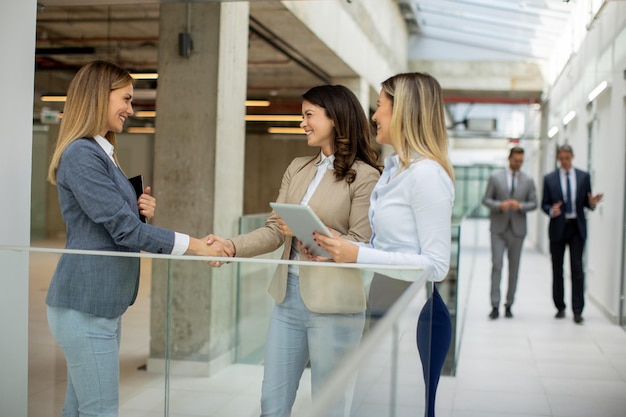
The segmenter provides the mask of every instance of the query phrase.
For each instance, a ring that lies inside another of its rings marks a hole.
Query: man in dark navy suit
[[[582,313],[584,305],[584,270],[582,260],[587,231],[584,207],[593,210],[602,199],[603,194],[592,195],[590,180],[590,175],[586,172],[572,167],[573,151],[570,145],[560,145],[557,150],[557,159],[561,167],[544,176],[542,210],[550,216],[549,230],[550,248],[552,261],[553,283],[553,301],[557,309],[556,318],[565,318],[563,270],[563,264],[565,248],[569,244],[572,290],[572,308],[575,323],[579,324],[583,322]]]

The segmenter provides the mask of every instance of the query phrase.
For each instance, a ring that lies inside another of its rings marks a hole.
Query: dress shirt
[[[507,171],[507,184],[509,191],[511,195],[513,190],[512,185],[514,180],[517,187],[517,181],[518,181],[516,173],[517,172],[513,172],[510,168],[507,168],[506,173]]]
[[[310,199],[314,193],[321,181],[323,177],[327,170],[333,170],[335,157],[332,155],[327,157],[320,151],[320,160],[315,163],[317,170],[316,174],[312,181],[308,187],[307,190],[300,203],[302,205],[307,205]]]
[[[190,239],[189,235],[174,232],[175,234],[175,239],[173,248],[171,254],[174,255],[182,255],[186,252],[188,248],[190,243]],[[113,156],[114,152],[114,146],[105,138],[100,135],[95,135],[94,139],[106,153],[116,166],[118,166]]]
[[[564,199],[567,198],[567,175],[569,174],[571,197],[571,204],[572,212],[565,214],[566,219],[573,219],[577,217],[576,212],[576,193],[577,189],[576,182],[576,173],[573,167],[568,171],[559,168],[560,176],[561,188],[563,192]],[[565,204],[562,205],[564,210]]]
[[[372,193],[369,212],[372,234],[369,244],[359,244],[357,263],[422,266],[435,268],[431,280],[440,281],[444,279],[449,268],[451,248],[451,218],[454,199],[454,185],[442,166],[433,160],[421,158],[415,155],[411,164],[406,169],[400,169],[398,156],[394,154],[386,158],[383,172]],[[404,276],[397,274],[400,279],[414,279],[414,274],[409,273]]]
[[[325,156],[323,152],[320,152],[320,160],[315,163],[317,170],[315,176],[309,185],[306,192],[301,200],[300,205],[307,205],[320,183],[325,173],[329,170],[334,170],[334,161],[335,159],[334,154],[330,156]],[[298,239],[294,236],[292,243],[290,257],[291,260],[300,260],[300,249],[297,245]],[[288,269],[289,273],[296,275],[298,272],[298,267],[294,265],[289,265]]]
[[[113,156],[114,152],[114,147],[108,140],[103,137],[99,135],[95,135],[97,136],[94,136],[94,140],[96,141],[109,157],[113,163],[117,166],[117,164]]]

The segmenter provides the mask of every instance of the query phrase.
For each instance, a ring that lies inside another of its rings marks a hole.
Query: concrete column
[[[352,91],[356,96],[359,100],[362,105],[365,112],[368,117],[370,116],[370,110],[371,106],[370,97],[370,88],[367,80],[361,77],[338,77],[333,79],[333,84],[339,84],[343,85]]]
[[[47,181],[45,191],[46,191],[45,216],[45,237],[55,239],[65,239],[66,231],[66,226],[63,220],[60,206],[58,198],[58,191],[56,186]],[[47,157],[46,161],[50,160],[55,149],[59,131],[60,125],[53,125],[48,125],[47,140]],[[46,162],[45,170],[47,177],[48,162]]]
[[[0,137],[0,187],[0,246],[30,246],[30,206],[33,104],[35,33],[37,4],[35,0],[27,0],[18,2],[0,1],[0,48],[4,63],[0,67],[0,76],[3,88],[3,98],[0,102],[0,122],[3,127],[3,133]],[[2,334],[0,341],[0,416],[26,417],[28,400],[28,302],[29,256],[27,252],[11,252],[0,249],[0,267],[2,271],[2,290],[0,294],[0,327]]]
[[[243,181],[245,138],[245,106],[247,75],[248,22],[248,2],[231,3],[216,3],[162,4],[160,20],[156,134],[155,139],[154,190],[158,203],[155,224],[198,237],[213,233],[224,236],[234,235],[243,205]],[[232,356],[236,303],[234,265],[214,270],[200,261],[178,261],[164,265],[154,261],[152,284],[151,355],[148,365],[150,370],[159,371],[162,367],[167,347],[170,346],[171,372],[176,373],[205,375],[231,362]],[[170,341],[166,341],[167,276],[172,278]],[[188,57],[179,55],[179,33],[189,33],[193,42],[193,47]]]
[[[334,78],[332,83],[341,84],[349,88],[357,97],[361,103],[370,121],[371,121],[371,116],[375,110],[376,102],[377,101],[380,88],[377,90],[372,89],[366,79],[362,77],[345,77],[341,78]],[[389,145],[381,145],[379,152],[379,161],[382,165],[384,158],[393,153],[393,147]],[[380,146],[375,144],[373,139],[374,146]]]

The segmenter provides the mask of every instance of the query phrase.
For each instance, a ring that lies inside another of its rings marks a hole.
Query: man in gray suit
[[[527,230],[526,213],[537,208],[537,202],[535,186],[533,180],[520,170],[524,160],[524,149],[520,147],[513,147],[510,151],[508,168],[494,172],[490,177],[482,203],[490,209],[492,263],[491,286],[491,298],[492,310],[488,317],[495,319],[499,317],[500,287],[504,250],[508,251],[509,280],[505,304],[505,315],[508,319],[513,317],[511,309],[514,299],[517,284],[519,265],[523,243]]]

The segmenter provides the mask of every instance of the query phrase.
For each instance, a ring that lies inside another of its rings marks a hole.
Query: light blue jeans
[[[62,417],[117,417],[119,405],[119,349],[121,333],[121,317],[110,319],[75,310],[48,306],[47,311],[49,327],[53,335],[65,354],[67,365],[67,388]]]
[[[311,361],[311,385],[313,398],[336,369],[343,357],[357,347],[361,339],[365,320],[365,312],[353,314],[322,314],[309,311],[304,304],[300,295],[298,276],[289,273],[285,301],[281,304],[276,304],[273,310],[265,348],[264,375],[262,386],[261,417],[289,417],[295,400],[299,382],[308,361]],[[343,416],[346,403],[340,400],[329,414]]]

